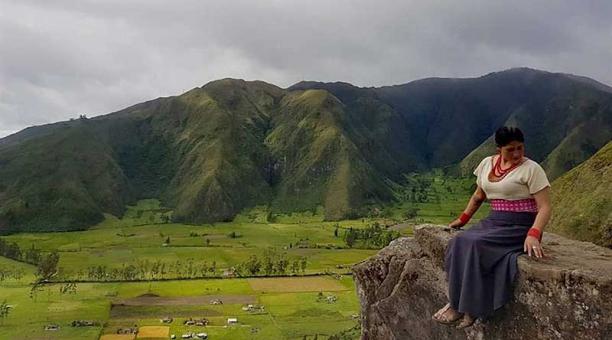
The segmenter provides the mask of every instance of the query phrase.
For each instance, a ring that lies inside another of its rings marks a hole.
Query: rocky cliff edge
[[[478,320],[473,327],[460,331],[452,326],[441,325],[430,319],[433,313],[447,303],[445,274],[443,270],[444,254],[449,241],[456,232],[440,226],[430,225],[415,226],[414,238],[399,238],[374,256],[354,266],[353,271],[361,306],[362,340],[379,339],[390,340],[399,339],[558,339],[612,339],[612,250],[589,243],[571,240],[546,232],[542,245],[547,258],[538,260],[527,256],[519,256],[519,276],[516,283],[513,301],[499,310],[487,320]]]

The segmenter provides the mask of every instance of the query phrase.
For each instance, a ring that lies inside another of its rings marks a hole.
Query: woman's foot
[[[449,324],[453,323],[459,319],[463,316],[463,314],[456,311],[450,307],[449,303],[435,313],[431,318],[437,322],[444,324]]]
[[[457,325],[457,329],[463,329],[469,327],[473,325],[476,319],[477,318],[473,317],[466,313],[467,314],[464,314],[463,318],[459,324]]]

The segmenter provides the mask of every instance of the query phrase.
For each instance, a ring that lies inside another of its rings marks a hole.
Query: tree
[[[352,248],[355,243],[357,239],[357,235],[355,230],[352,228],[351,228],[345,233],[344,237],[345,243],[346,243],[348,247]]]
[[[200,275],[203,277],[208,275],[208,264],[205,260],[200,266]]]
[[[305,257],[301,257],[300,260],[300,266],[302,273],[304,273],[307,266],[307,258]]]
[[[0,305],[0,319],[5,320],[3,319],[7,318],[10,312],[10,308],[12,308],[8,305],[7,300],[3,300],[2,304],[1,302]]]
[[[60,293],[63,294],[76,294],[77,292],[77,284],[72,282],[69,282],[64,285],[60,286]]]
[[[263,266],[263,270],[266,275],[269,275],[273,273],[274,269],[274,260],[272,255],[270,252],[266,251],[265,253],[264,251]]]
[[[280,274],[285,274],[288,266],[289,265],[289,261],[286,258],[284,254],[283,253],[279,259],[276,264],[276,271]]]
[[[252,275],[256,275],[260,270],[262,265],[260,261],[257,256],[258,255],[251,255],[251,257],[246,261],[245,266],[247,271]]]
[[[13,242],[12,243],[8,243],[5,245],[3,255],[8,258],[16,260],[21,260],[22,254],[22,252],[20,248],[17,243]]]
[[[36,302],[37,293],[43,289],[43,287],[42,283],[37,280],[36,280],[32,283],[29,295],[29,297],[35,301]]]
[[[291,263],[291,271],[293,274],[297,274],[300,270],[300,261],[298,259],[294,259]]]
[[[32,264],[37,264],[40,262],[42,255],[41,256],[41,251],[39,249],[35,248],[34,244],[32,244],[31,248],[26,251],[25,256],[25,261]]]
[[[38,280],[42,282],[49,281],[53,276],[57,274],[57,268],[59,261],[59,254],[55,251],[50,253],[45,256],[43,256],[38,264],[37,269],[36,275]]]
[[[169,245],[170,243],[170,237],[168,236],[165,241],[164,244],[165,244]]]
[[[406,219],[412,219],[416,217],[419,209],[415,207],[410,207],[404,212],[403,217]]]

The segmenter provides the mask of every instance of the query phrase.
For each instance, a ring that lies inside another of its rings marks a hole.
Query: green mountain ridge
[[[612,128],[612,101],[609,93],[594,87],[588,83],[583,81],[577,82],[570,78],[553,74],[545,74],[542,79],[532,80],[532,86],[542,90],[547,95],[539,95],[525,103],[523,103],[510,111],[503,124],[520,126],[526,135],[526,151],[531,158],[542,163],[551,180],[566,172],[592,155],[611,139],[610,132]],[[494,148],[492,135],[460,162],[460,168],[464,174],[470,169],[476,166],[483,155],[494,153]]]
[[[584,162],[560,177],[552,183],[552,196],[553,214],[549,226],[549,230],[574,239],[593,242],[599,245],[612,248],[612,200],[610,196],[612,189],[612,183],[610,179],[612,175],[612,142],[608,142],[601,150]]]
[[[268,135],[266,141],[281,170],[278,195],[273,205],[281,210],[314,210],[319,203],[324,203],[326,219],[337,219],[358,214],[353,209],[362,205],[366,199],[391,199],[391,189],[379,180],[381,177],[368,161],[365,155],[354,142],[357,133],[347,120],[346,106],[337,98],[323,90],[307,90],[293,92],[285,97],[281,105],[281,111],[285,113],[276,117],[273,125],[277,127]]]
[[[144,198],[159,197],[164,205],[174,210],[173,220],[184,222],[199,223],[230,220],[243,209],[255,205],[268,205],[276,212],[304,211],[323,206],[327,220],[366,215],[370,205],[393,201],[393,183],[402,180],[402,174],[439,167],[458,173],[467,173],[474,163],[491,151],[491,133],[501,124],[517,124],[526,132],[528,156],[544,165],[555,178],[588,158],[612,138],[612,93],[601,90],[603,85],[585,78],[528,69],[513,69],[476,78],[462,79],[429,78],[402,85],[377,88],[359,88],[347,83],[301,82],[285,89],[260,81],[221,79],[174,97],[157,98],[107,115],[29,128],[0,140],[0,232],[34,230],[72,230],[86,228],[102,219],[102,212],[122,215],[126,203]]]

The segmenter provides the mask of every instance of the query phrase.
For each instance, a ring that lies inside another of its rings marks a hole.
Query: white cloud
[[[276,1],[86,1],[0,1],[0,136],[33,125],[62,120],[84,113],[90,116],[107,113],[153,98],[178,94],[212,80],[227,77],[259,79],[285,87],[303,79],[329,81],[347,81],[360,86],[376,86],[396,84],[431,76],[460,77],[473,76],[517,66],[523,66],[584,75],[612,85],[609,62],[612,58],[612,2],[580,1],[535,2],[531,1],[495,2],[485,0],[449,1]]]

